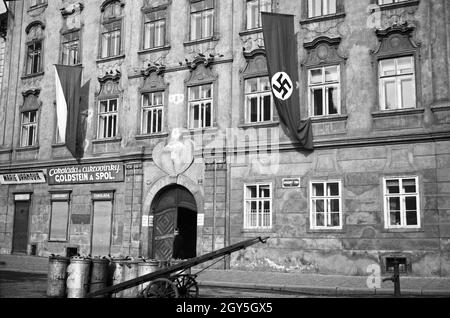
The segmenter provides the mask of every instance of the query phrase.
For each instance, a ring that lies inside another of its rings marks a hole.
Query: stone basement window
[[[385,260],[385,268],[384,268],[386,273],[394,273],[394,264],[396,260],[399,264],[399,272],[402,273],[410,273],[411,271],[411,263],[409,258],[405,257],[386,257]]]

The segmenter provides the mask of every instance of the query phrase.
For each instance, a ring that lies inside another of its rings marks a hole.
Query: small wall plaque
[[[283,178],[282,181],[282,188],[300,188],[300,183],[301,179],[299,178]]]

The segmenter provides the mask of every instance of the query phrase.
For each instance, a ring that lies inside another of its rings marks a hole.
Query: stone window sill
[[[102,63],[116,60],[123,59],[125,58],[125,54],[121,54],[119,55],[110,57],[100,58],[96,60],[97,65],[98,63]]]
[[[388,110],[372,112],[372,117],[377,118],[392,117],[404,115],[411,115],[424,113],[424,109],[422,108],[409,108],[405,109],[402,109]]]
[[[327,122],[341,121],[345,121],[348,119],[348,115],[332,115],[328,116],[321,116],[311,117],[311,121],[314,123]]]
[[[423,233],[425,232],[424,229],[420,228],[383,228],[382,233]]]
[[[140,135],[136,135],[135,138],[137,140],[143,140],[150,139],[163,138],[169,136],[169,133],[167,132],[160,132],[162,133],[146,134]]]
[[[308,18],[302,19],[300,22],[301,25],[307,24],[320,22],[329,20],[333,20],[338,19],[345,18],[346,14],[343,12],[341,13],[339,13],[321,16]]]
[[[309,234],[345,234],[345,230],[343,229],[307,229],[306,233]]]
[[[406,1],[388,4],[381,5],[379,6],[381,11],[387,10],[391,10],[404,7],[414,6],[418,6],[420,2],[419,0],[414,0],[412,1]]]
[[[238,125],[238,128],[246,129],[253,128],[263,128],[276,127],[280,125],[279,121],[272,121],[268,122],[264,122],[250,123],[246,123]]]
[[[190,46],[204,43],[208,42],[217,41],[220,39],[216,36],[212,36],[212,37],[187,41],[182,44],[185,46]]]
[[[161,51],[170,50],[171,48],[171,46],[170,45],[166,45],[164,46],[152,48],[143,49],[137,52],[140,55],[144,54],[157,52]]]
[[[206,133],[214,133],[218,131],[218,128],[216,127],[210,127],[206,128],[199,128],[191,129],[190,127],[189,132],[192,136],[193,135],[201,133],[203,134]]]
[[[271,228],[262,228],[260,229],[242,229],[241,233],[256,233],[254,234],[261,233],[274,233],[274,230]]]
[[[241,36],[244,36],[258,33],[262,33],[263,31],[262,27],[257,27],[259,28],[250,29],[239,32],[240,37]]]
[[[94,144],[111,143],[119,142],[123,139],[119,137],[115,138],[111,138],[97,139],[90,141]]]
[[[449,111],[450,111],[450,102],[445,102],[447,103],[441,103],[433,105],[431,107],[432,112]]]
[[[15,148],[16,152],[20,152],[35,151],[40,149],[39,145],[34,146],[20,147]]]
[[[0,154],[5,153],[12,153],[13,150],[11,148],[7,148],[5,149],[0,149]]]
[[[64,143],[54,143],[56,144],[52,144],[51,147],[54,148],[62,148],[66,146],[66,144]]]
[[[30,7],[29,8],[27,11],[27,12],[31,12],[36,10],[46,8],[48,5],[48,3],[44,3],[42,4]]]
[[[44,74],[44,72],[40,72],[31,74],[24,75],[20,78],[22,79],[27,79],[36,77],[43,76]]]

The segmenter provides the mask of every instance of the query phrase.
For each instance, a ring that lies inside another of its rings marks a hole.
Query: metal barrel
[[[108,274],[109,260],[105,258],[93,258],[92,261],[91,271],[90,278],[89,292],[94,292],[103,289],[107,286],[108,278]]]
[[[70,259],[68,257],[56,256],[49,256],[49,265],[47,279],[47,296],[50,297],[60,298],[64,298],[66,293],[66,277],[67,267],[69,263]]]
[[[127,281],[138,277],[138,267],[139,261],[135,261],[131,260],[130,261],[126,261],[124,262],[123,271],[123,281]],[[138,296],[138,286],[134,286],[134,287],[129,288],[122,291],[122,297],[127,298],[134,298]]]
[[[124,267],[126,259],[122,258],[112,258],[109,267],[109,281],[108,285],[112,285],[110,286],[116,285],[124,281],[123,279],[123,275]],[[111,295],[112,298],[122,298],[122,291],[121,291]]]
[[[67,269],[67,298],[84,298],[87,293],[89,285],[89,277],[91,260],[81,257],[73,257],[70,259],[70,263]]]
[[[138,271],[138,275],[139,277],[150,273],[155,272],[161,269],[159,260],[153,260],[149,259],[151,260],[145,260],[139,263]],[[138,292],[140,292],[144,289],[149,285],[151,281],[148,281],[138,286]]]
[[[173,273],[171,274],[174,275],[191,274],[191,268],[189,267],[186,268],[181,270]],[[173,266],[181,263],[187,261],[187,259],[171,259],[170,262],[169,266]]]

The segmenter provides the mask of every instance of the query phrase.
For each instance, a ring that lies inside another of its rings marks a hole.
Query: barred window
[[[420,228],[420,209],[419,200],[418,177],[397,178],[384,178],[384,194],[385,226],[387,228]]]
[[[311,184],[311,229],[341,229],[342,227],[341,193],[341,185],[340,181],[331,181],[323,182],[313,181]]]
[[[189,87],[189,128],[191,129],[213,127],[213,102],[212,93],[213,85],[211,84],[202,85]]]
[[[247,123],[253,123],[264,122],[273,120],[273,99],[270,84],[269,77],[265,76],[266,77],[261,77],[253,78],[245,80],[245,98],[246,120]]]
[[[113,138],[117,136],[118,127],[117,122],[118,124],[118,99],[110,99],[108,100],[103,100],[99,102],[98,125],[98,138],[101,139],[109,138]]]
[[[37,142],[37,132],[38,124],[37,115],[37,111],[26,111],[21,114],[21,137],[20,146],[23,147],[34,146]]]
[[[142,134],[152,134],[162,132],[163,126],[163,114],[164,96],[162,91],[160,92],[155,92],[142,94]]]
[[[272,184],[253,184],[251,185],[245,185],[245,197],[244,220],[244,229],[270,229],[272,226]]]

